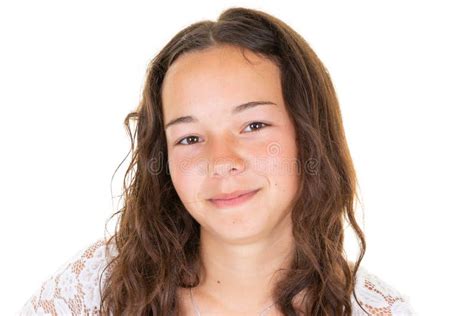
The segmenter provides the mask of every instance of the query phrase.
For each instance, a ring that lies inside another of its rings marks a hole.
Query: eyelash
[[[271,124],[266,123],[258,121],[254,121],[245,126],[247,127],[253,124],[263,124],[263,127],[261,127],[251,131],[252,132],[257,132],[269,126],[271,126]],[[195,144],[196,143],[186,144],[181,144],[182,141],[192,137],[196,137],[194,135],[190,135],[180,139],[176,144],[177,145],[183,145],[187,146]]]

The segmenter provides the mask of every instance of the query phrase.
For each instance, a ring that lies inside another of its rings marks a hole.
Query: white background
[[[405,1],[301,2],[292,0],[279,3],[272,1],[170,1],[139,2],[105,1],[13,1],[0,3],[0,103],[2,119],[0,126],[1,148],[1,229],[0,306],[2,316],[18,310],[43,281],[77,251],[103,236],[107,218],[117,210],[117,200],[111,197],[118,194],[127,160],[112,181],[113,172],[127,155],[130,145],[122,120],[138,103],[148,63],[174,34],[191,23],[203,19],[215,20],[220,12],[229,6],[245,6],[264,10],[288,23],[308,41],[330,72],[338,94],[349,144],[360,181],[368,249],[362,265],[408,296],[418,315],[464,315],[471,308],[473,276],[472,242],[473,200],[473,72],[473,10],[461,1]],[[113,233],[113,220],[107,227]]]

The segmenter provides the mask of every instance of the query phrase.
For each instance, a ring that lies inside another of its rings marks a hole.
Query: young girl
[[[267,315],[411,315],[412,311],[407,299],[396,290],[360,266],[366,247],[364,235],[355,219],[354,205],[357,198],[356,175],[344,133],[339,104],[328,72],[305,40],[282,21],[264,12],[245,8],[230,8],[222,13],[216,22],[204,21],[192,24],[178,33],[150,63],[140,105],[124,119],[132,141],[133,159],[127,171],[132,180],[124,189],[125,201],[113,238],[99,240],[81,251],[52,275],[26,303],[20,313],[132,315]],[[360,242],[360,254],[355,264],[347,259],[343,248],[345,220],[351,226]],[[132,138],[129,122],[132,118],[137,124]]]

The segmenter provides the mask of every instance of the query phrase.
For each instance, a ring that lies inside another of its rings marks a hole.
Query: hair
[[[180,315],[178,287],[188,288],[197,286],[200,282],[199,273],[202,263],[199,255],[200,225],[188,212],[176,192],[169,173],[161,94],[164,77],[171,64],[182,54],[230,44],[243,52],[249,50],[261,57],[270,59],[279,67],[282,90],[286,108],[296,129],[297,160],[304,168],[299,179],[299,186],[292,205],[293,234],[295,245],[290,267],[272,291],[277,309],[285,315],[352,315],[351,292],[360,306],[355,290],[356,274],[366,249],[364,234],[355,219],[354,203],[358,199],[356,175],[344,131],[338,100],[328,71],[306,41],[284,22],[262,11],[239,7],[231,7],[221,13],[216,21],[205,20],[191,24],[177,33],[151,61],[148,67],[142,95],[136,109],[127,115],[124,121],[131,143],[131,162],[126,171],[123,185],[124,205],[115,215],[120,214],[114,234],[106,243],[107,248],[114,246],[118,254],[106,267],[110,269],[101,298],[100,314],[135,315]],[[360,252],[355,264],[348,261],[344,248],[344,220],[348,221],[357,236]],[[305,295],[301,310],[292,305],[293,298],[303,290]],[[137,123],[134,133],[130,132],[130,119]]]

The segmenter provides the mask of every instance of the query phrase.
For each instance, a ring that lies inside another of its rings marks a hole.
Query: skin
[[[188,211],[201,226],[201,254],[203,265],[201,284],[193,289],[193,297],[202,315],[257,315],[266,307],[272,304],[271,290],[281,274],[277,270],[288,266],[294,246],[291,217],[291,201],[297,190],[298,175],[295,165],[297,154],[295,129],[286,109],[282,93],[279,69],[274,63],[247,50],[244,55],[251,60],[252,65],[246,60],[239,49],[226,45],[181,55],[170,67],[165,77],[162,90],[163,111],[165,125],[178,117],[192,115],[199,121],[171,125],[166,130],[169,165],[172,181],[179,196]],[[220,209],[207,200],[216,194],[256,188],[260,189],[252,199],[236,207]],[[230,113],[234,107],[250,101],[270,101],[275,104],[254,106],[236,114]],[[194,315],[190,301],[189,290],[180,289],[179,294],[186,315]],[[268,315],[278,315],[273,307]]]

